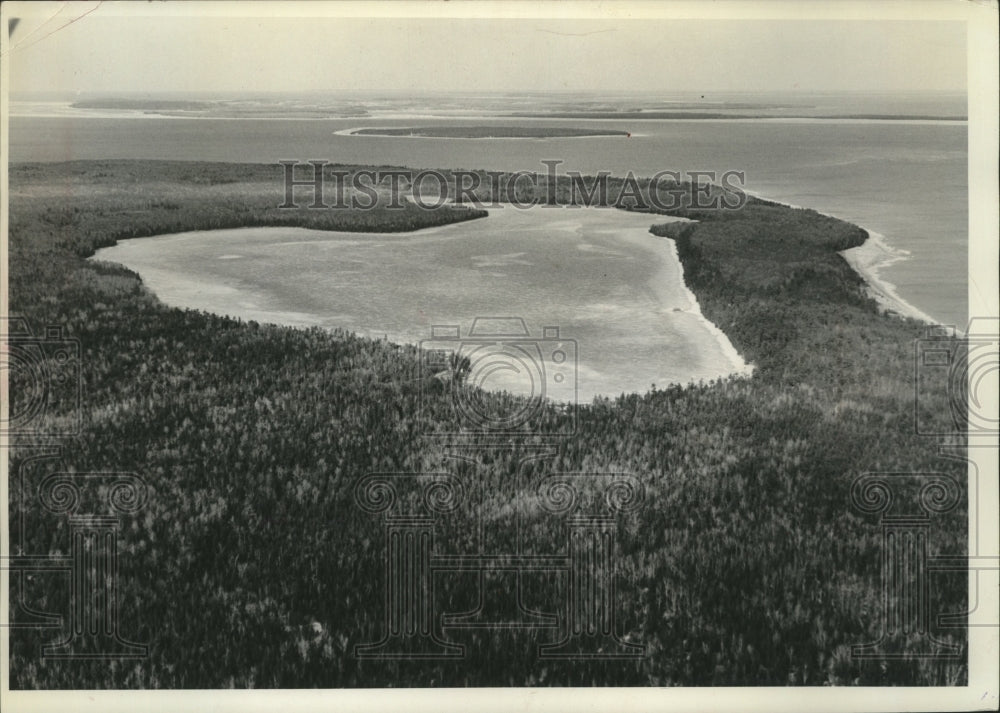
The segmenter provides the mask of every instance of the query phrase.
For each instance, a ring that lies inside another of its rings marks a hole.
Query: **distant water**
[[[647,390],[651,385],[706,380],[740,371],[745,366],[726,337],[703,318],[684,282],[672,241],[650,235],[648,228],[657,218],[609,209],[552,209],[537,207],[528,210],[494,209],[488,218],[405,234],[360,234],[287,228],[258,228],[197,232],[124,241],[98,252],[96,259],[118,262],[138,272],[147,286],[169,305],[200,309],[257,321],[302,326],[343,327],[373,337],[414,344],[432,338],[431,325],[459,325],[466,337],[474,317],[521,317],[541,344],[576,359],[579,399]],[[538,394],[523,378],[498,372],[483,386]],[[572,379],[551,385],[548,394],[572,400]],[[560,338],[545,337],[546,326],[558,326]]]
[[[417,115],[421,126],[453,123],[457,119],[426,118],[435,108],[425,103],[368,99],[369,116],[337,119],[173,119],[130,112],[130,118],[82,117],[80,111],[61,116],[12,116],[10,128],[11,161],[135,158],[270,163],[285,159],[326,159],[332,162],[419,167],[544,171],[543,159],[562,160],[559,170],[631,172],[648,176],[662,170],[745,170],[747,188],[762,195],[836,215],[884,235],[888,244],[910,255],[880,271],[883,278],[895,285],[900,296],[941,322],[961,325],[967,321],[968,245],[967,125],[963,122],[788,119],[671,121],[651,120],[489,119],[490,123],[542,126],[601,127],[632,132],[632,138],[609,137],[519,140],[460,140],[338,135],[334,132],[355,127],[411,127]],[[891,98],[818,95],[797,99],[815,113],[920,113],[960,115],[965,107],[955,98]],[[618,99],[625,108],[668,110],[679,97],[641,103],[635,98]],[[577,98],[559,105],[544,104],[549,110],[607,108],[602,104]],[[469,124],[470,104],[452,99],[437,114],[464,114],[463,123]],[[478,101],[494,112],[506,104],[495,97]],[[533,107],[530,97],[509,100],[518,111]],[[770,109],[777,116],[792,110]]]

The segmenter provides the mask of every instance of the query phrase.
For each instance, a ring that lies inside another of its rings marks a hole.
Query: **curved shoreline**
[[[868,238],[861,246],[838,252],[865,281],[869,293],[885,312],[893,313],[930,324],[939,324],[940,322],[907,301],[898,294],[896,286],[881,276],[879,270],[889,265],[909,258],[910,252],[890,246],[883,235],[859,226],[868,233]]]
[[[838,252],[853,270],[860,275],[865,282],[867,291],[885,313],[894,313],[902,317],[913,319],[935,326],[941,322],[898,295],[897,287],[879,274],[879,270],[894,263],[909,259],[911,252],[891,246],[883,235],[864,226],[858,225],[869,236],[862,245]],[[801,210],[813,210],[821,215],[840,220],[844,219],[831,214],[779,200],[744,189],[745,193],[759,199]]]
[[[614,234],[616,242],[635,245],[658,256],[664,262],[650,282],[654,302],[646,311],[656,325],[661,316],[676,325],[667,329],[690,330],[692,346],[705,346],[696,352],[704,356],[682,369],[679,362],[661,365],[654,383],[695,384],[716,378],[749,377],[755,372],[755,365],[743,358],[727,334],[704,314],[696,296],[687,284],[675,241],[654,236],[648,232],[649,216],[625,216],[633,220],[618,221],[613,214],[603,219],[606,232]],[[138,264],[116,253],[133,243],[133,239],[122,239],[116,245],[99,249],[91,258],[95,260],[118,263],[138,273],[145,287],[166,305],[294,327],[326,326],[316,321],[311,311],[293,311],[300,308],[287,305],[267,306],[240,296],[238,287],[220,284],[214,289],[189,289],[178,282],[182,277],[167,268]],[[592,396],[615,397],[623,386],[616,384],[611,388],[604,384],[606,365],[594,364],[598,370]],[[224,233],[242,230],[274,230],[266,227],[205,231],[189,231],[150,237],[185,239],[208,233]],[[421,236],[441,231],[450,226],[436,226],[412,232]],[[415,343],[411,335],[391,334],[390,339],[404,343]],[[348,323],[340,327],[365,335],[366,331]],[[638,383],[624,390],[640,394],[646,391]],[[152,247],[148,238],[136,239],[147,247]],[[285,228],[282,230],[309,230],[304,228]],[[163,289],[167,283],[176,285],[170,289]],[[178,288],[184,296],[178,300]],[[332,231],[317,231],[328,235]],[[618,229],[608,222],[609,217]],[[343,233],[353,238],[355,234]]]
[[[687,303],[683,309],[674,307],[668,312],[688,314],[694,317],[714,339],[728,363],[729,377],[751,377],[755,369],[755,364],[745,359],[736,348],[727,334],[714,322],[704,315],[697,297],[686,282],[684,264],[681,259],[674,239],[647,232],[643,237],[654,237],[657,251],[664,245],[668,253],[663,268],[654,280],[658,283],[650,286],[662,303],[667,301],[664,292],[668,284],[676,284],[682,290]],[[636,239],[622,232],[617,233],[620,239],[631,242]],[[688,222],[689,219],[660,216],[668,218],[669,222]],[[698,383],[696,378],[683,383],[687,384]],[[660,312],[667,313],[667,308],[661,308]],[[670,266],[675,266],[677,270],[670,270]]]
[[[683,311],[695,316],[706,325],[707,329],[715,338],[730,364],[732,377],[747,377],[752,376],[756,365],[743,357],[732,343],[728,335],[714,322],[704,315],[697,297],[688,285],[684,277],[684,265],[680,258],[675,239],[665,238],[673,257],[679,269],[679,281],[690,302],[690,306]]]

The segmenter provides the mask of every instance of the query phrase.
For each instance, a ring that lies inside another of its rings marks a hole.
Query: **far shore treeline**
[[[522,126],[490,125],[449,126],[433,126],[401,128],[387,127],[357,129],[351,133],[355,135],[403,136],[453,138],[547,138],[613,136],[629,136],[627,131],[602,128],[580,128],[545,126],[526,127]]]
[[[657,120],[755,120],[780,119],[907,121],[968,121],[965,114],[889,113],[824,113],[811,105],[737,102],[708,103],[686,102],[674,103],[671,110],[651,109],[610,109],[605,106],[582,106],[572,109],[554,108],[550,111],[510,111],[498,108],[494,113],[478,118],[485,121],[528,119],[599,120],[627,120],[634,121]],[[282,103],[219,100],[205,101],[113,97],[106,98],[80,99],[69,104],[72,109],[141,112],[148,115],[171,116],[210,116],[234,118],[296,117],[301,118],[371,118],[371,113],[363,102],[353,100]],[[495,137],[504,136],[503,129],[512,127],[476,125],[472,127],[430,127],[435,133],[426,135],[461,137],[469,134]],[[416,130],[375,129],[353,132],[358,134],[407,135]],[[560,136],[575,129],[555,129],[556,133],[547,133],[545,128],[531,127],[537,136]],[[593,135],[626,134],[610,129]]]
[[[947,457],[914,427],[914,343],[925,336],[924,324],[882,313],[838,251],[864,243],[865,231],[836,218],[751,198],[739,210],[679,208],[669,213],[693,221],[667,223],[651,212],[651,232],[676,241],[686,280],[705,314],[755,368],[754,374],[686,387],[671,385],[579,406],[575,420],[555,404],[544,405],[538,424],[557,439],[553,458],[536,461],[516,502],[549,473],[572,471],[633,473],[646,487],[645,506],[619,523],[617,620],[621,635],[646,646],[645,657],[624,661],[538,660],[534,647],[549,634],[528,630],[449,632],[468,652],[457,661],[360,661],[353,647],[378,640],[383,632],[383,532],[380,520],[355,505],[354,486],[369,472],[438,472],[453,467],[429,433],[448,429],[452,393],[420,383],[418,349],[331,331],[265,325],[164,306],[129,269],[85,258],[119,240],[186,231],[268,225],[362,232],[401,231],[482,218],[486,212],[468,207],[333,210],[283,209],[282,166],[154,161],[91,161],[10,166],[10,315],[26,319],[37,335],[56,324],[81,344],[80,433],[62,441],[61,471],[131,471],[143,478],[151,492],[145,509],[122,521],[119,594],[121,635],[149,646],[148,658],[122,662],[41,659],[41,646],[65,638],[61,629],[10,629],[10,688],[377,687],[381,686],[964,685],[967,679],[966,630],[942,625],[935,614],[966,612],[967,573],[935,573],[927,595],[932,634],[962,652],[954,660],[921,659],[920,637],[899,633],[884,642],[905,655],[884,662],[852,658],[850,648],[882,637],[881,534],[878,518],[852,508],[851,483],[866,472],[944,473],[965,487],[965,461]],[[70,525],[17,486],[9,505],[23,531],[22,552],[67,552]],[[11,579],[11,619],[22,600],[36,611],[66,611],[68,583],[59,571]],[[967,519],[965,503],[931,521],[932,554],[966,555]],[[486,492],[503,493],[514,477],[516,449],[480,455],[476,471]],[[442,577],[437,594],[448,612],[475,608],[479,589],[473,576]],[[947,431],[952,403],[945,382],[924,382],[917,408]],[[524,600],[543,608],[555,600],[556,577],[525,576]],[[13,442],[10,473],[31,473],[42,437]],[[522,534],[529,543],[550,543],[557,525],[540,513]],[[44,428],[63,428],[75,406],[62,401],[44,410]],[[18,373],[10,374],[13,412],[33,395]],[[486,392],[475,397],[483,409],[500,408],[510,397]],[[897,494],[900,503],[918,498],[919,483]],[[555,202],[565,200],[568,186],[557,180]],[[455,527],[451,537],[472,537],[472,528]]]

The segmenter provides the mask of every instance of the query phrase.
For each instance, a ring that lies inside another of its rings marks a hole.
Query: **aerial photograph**
[[[854,688],[906,687],[913,699],[983,685],[961,710],[997,707],[996,393],[998,389],[995,244],[976,230],[974,170],[984,155],[995,187],[996,157],[975,149],[975,68],[973,23],[996,24],[997,3],[918,3],[871,18],[815,12],[753,15],[754,2],[698,17],[679,3],[492,4],[493,16],[469,3],[66,3],[3,4],[3,115],[2,530],[3,689],[13,702],[44,692],[249,689],[445,689],[777,688],[831,695]],[[768,705],[752,690],[729,706]],[[855,710],[877,709],[874,695],[852,699]]]

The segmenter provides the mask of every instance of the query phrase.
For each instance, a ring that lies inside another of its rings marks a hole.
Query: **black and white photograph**
[[[0,407],[0,684],[4,710],[763,710],[926,711],[997,710],[1000,631],[998,523],[999,353],[997,2],[257,2],[3,2],[0,52],[2,144]]]

